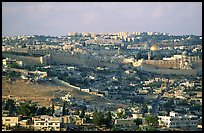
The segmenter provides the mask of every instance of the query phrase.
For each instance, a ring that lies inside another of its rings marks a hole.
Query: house
[[[169,128],[173,128],[188,127],[197,127],[198,121],[199,120],[197,116],[193,115],[184,115],[182,116],[175,112],[171,111],[169,116],[158,116],[159,120],[159,124],[160,126],[164,126]]]
[[[6,117],[7,116],[9,115],[9,110],[2,110],[2,116]]]
[[[71,93],[70,95],[69,93],[63,97],[60,98],[64,101],[65,101],[69,102],[71,97]]]
[[[133,115],[132,113],[132,118],[136,119],[137,118],[138,118],[142,119],[143,118],[143,114],[134,113]]]
[[[37,131],[60,131],[61,123],[62,122],[60,117],[55,117],[44,115],[40,115],[42,116],[38,116],[32,117],[32,119],[34,124],[33,127],[34,125],[34,130]]]
[[[21,119],[22,118],[18,116],[16,117],[2,117],[2,125],[13,127],[17,125],[18,125],[18,123]]]
[[[80,118],[79,115],[64,115],[66,116],[61,116],[62,120],[62,127],[67,128],[69,128],[67,127],[71,128],[75,125],[84,125],[85,122],[85,118]]]
[[[132,118],[128,118],[126,119],[115,119],[114,124],[117,126],[133,126],[134,124],[134,120],[136,119]]]

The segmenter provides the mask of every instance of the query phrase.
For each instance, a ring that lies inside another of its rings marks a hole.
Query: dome
[[[155,51],[160,50],[159,46],[155,44],[153,44],[150,49],[151,51]]]
[[[189,52],[186,51],[182,52],[183,57],[184,56],[187,56],[189,54],[187,53]]]

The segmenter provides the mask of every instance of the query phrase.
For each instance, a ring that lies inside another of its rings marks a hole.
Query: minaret
[[[150,52],[148,52],[148,60],[152,59],[151,58]]]
[[[118,47],[118,55],[120,55],[120,47]]]

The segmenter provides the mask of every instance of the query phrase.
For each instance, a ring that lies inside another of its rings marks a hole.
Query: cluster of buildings
[[[68,85],[76,89],[92,95],[96,95],[104,98],[110,101],[114,101],[129,106],[121,109],[124,112],[125,118],[119,118],[117,115],[118,110],[112,110],[113,118],[113,122],[120,130],[132,130],[135,126],[135,118],[141,118],[145,124],[144,116],[147,114],[158,114],[159,127],[172,128],[194,127],[197,128],[202,118],[202,112],[198,109],[202,104],[202,59],[199,55],[202,51],[202,45],[181,45],[183,40],[192,40],[193,36],[188,37],[184,36],[177,38],[167,33],[147,32],[134,32],[104,33],[78,33],[74,32],[64,36],[59,37],[39,36],[7,37],[3,37],[3,47],[2,45],[3,56],[14,53],[28,53],[30,58],[35,58],[38,64],[33,63],[33,68],[42,68],[44,71],[32,71],[26,70],[22,67],[29,65],[27,57],[19,61],[13,56],[14,59],[10,58],[5,58],[2,60],[4,71],[13,70],[21,73],[21,78],[37,81],[42,81],[51,79],[57,82]],[[27,127],[32,127],[36,130],[57,131],[68,130],[80,125],[86,128],[93,128],[93,123],[87,123],[86,118],[81,118],[77,115],[70,114],[63,116],[59,113],[58,117],[45,115],[32,117],[32,120],[25,120],[20,117],[12,117],[4,116],[2,120],[3,124],[7,126],[23,125]],[[108,103],[101,104],[91,103],[86,101],[74,100],[70,94],[66,94],[59,100],[74,103],[78,106],[84,105],[89,112],[85,112],[92,117],[94,107],[102,111],[109,109]],[[67,75],[71,79],[76,79],[81,82],[77,84],[71,84],[63,80],[63,75]],[[163,36],[167,39],[155,43],[151,41],[151,36]],[[4,67],[13,63],[19,65],[22,69]],[[144,41],[143,36],[150,37],[150,40]],[[14,42],[19,39],[23,46]],[[59,112],[61,112],[63,108],[58,108]],[[156,59],[159,55],[162,59]],[[48,71],[52,73],[52,77],[48,73]],[[140,54],[141,57],[135,58]],[[34,38],[42,38],[38,40]],[[171,46],[172,42],[175,46]]]

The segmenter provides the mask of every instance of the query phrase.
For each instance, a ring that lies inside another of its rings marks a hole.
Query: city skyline
[[[51,36],[67,35],[68,32],[118,32],[122,31],[133,32],[137,31],[144,32],[162,32],[169,33],[175,35],[186,35],[190,34],[197,35],[202,35],[202,2],[134,2],[130,3],[122,2],[66,2],[68,3],[60,2],[3,2],[2,7],[2,36],[27,35],[32,35],[36,34],[43,35],[53,35]]]

